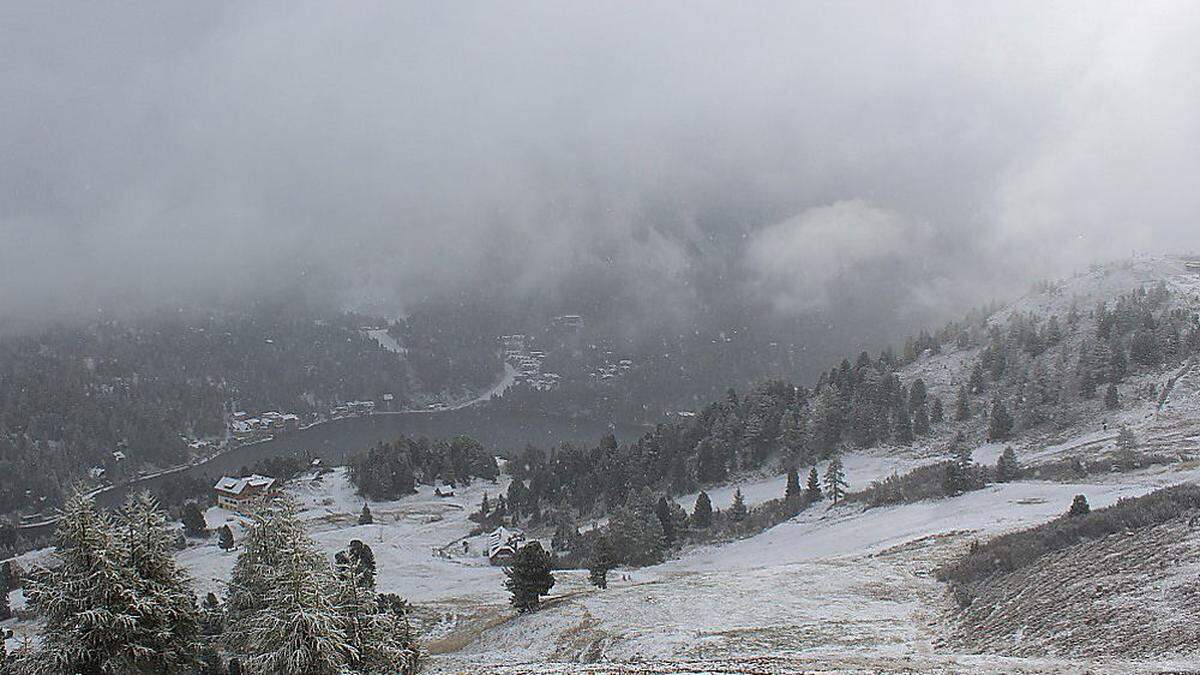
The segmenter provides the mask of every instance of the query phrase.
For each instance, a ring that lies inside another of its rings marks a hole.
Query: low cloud
[[[305,284],[331,289],[348,304],[395,312],[419,300],[468,288],[555,304],[611,305],[648,317],[759,302],[779,313],[807,312],[824,301],[905,297],[927,308],[946,300],[941,311],[1027,287],[1027,280],[1136,250],[1199,249],[1200,115],[1200,16],[1192,3],[924,3],[920,5],[684,2],[579,4],[366,2],[352,7],[317,1],[247,3],[168,0],[146,7],[17,0],[0,11],[0,325],[50,316],[92,316],[99,306],[154,307],[191,299],[242,297]],[[856,282],[830,290],[829,281],[850,270]]]

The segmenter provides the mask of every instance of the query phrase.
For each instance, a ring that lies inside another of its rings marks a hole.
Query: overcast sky
[[[10,321],[43,312],[89,312],[98,304],[154,302],[220,294],[264,294],[304,279],[326,279],[352,302],[404,303],[447,288],[482,286],[522,296],[601,287],[655,305],[703,302],[706,294],[750,294],[781,314],[801,312],[830,303],[830,285],[856,269],[895,272],[901,299],[916,306],[955,306],[1101,259],[1142,251],[1200,250],[1200,12],[1194,2],[575,2],[99,2],[11,0],[0,4],[0,318]]]

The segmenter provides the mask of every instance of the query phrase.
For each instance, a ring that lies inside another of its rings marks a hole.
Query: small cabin
[[[256,499],[267,498],[276,494],[277,482],[275,478],[254,474],[246,477],[222,477],[214,486],[217,504],[220,507],[244,515],[249,511],[249,504]]]
[[[517,552],[524,542],[524,535],[520,532],[500,526],[489,535],[488,559],[491,564],[497,566],[509,565],[515,557]]]

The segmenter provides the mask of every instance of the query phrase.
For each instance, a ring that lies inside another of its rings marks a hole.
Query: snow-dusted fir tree
[[[739,486],[735,491],[730,509],[730,517],[736,522],[740,522],[746,518],[748,511],[743,495]]]
[[[706,528],[712,523],[712,510],[711,501],[706,492],[701,491],[698,496],[694,506],[691,521],[694,526],[700,528]]]
[[[845,491],[848,486],[845,476],[843,464],[840,458],[835,455],[827,467],[825,477],[825,492],[836,506],[845,496]]]
[[[335,568],[337,583],[336,609],[343,619],[348,644],[354,650],[348,665],[352,671],[363,673],[414,673],[418,663],[419,651],[410,629],[406,616],[399,616],[382,605],[374,587],[373,568],[369,570],[352,556],[340,556]]]
[[[607,536],[601,535],[596,541],[593,547],[589,568],[589,582],[601,589],[607,588],[607,573],[616,566],[616,554],[610,540]]]
[[[995,473],[997,482],[1008,482],[1020,478],[1021,468],[1017,458],[1015,452],[1011,446],[1006,446],[997,461]]]
[[[504,585],[511,595],[510,603],[521,612],[533,611],[539,608],[541,595],[546,595],[555,584],[555,578],[551,571],[551,560],[549,554],[544,551],[537,540],[524,544],[509,567],[503,568],[507,578]]]
[[[811,503],[821,501],[823,497],[817,470],[814,465],[810,470],[807,480],[804,494],[806,502]]]
[[[341,673],[358,657],[345,628],[345,622],[336,605],[338,587],[331,566],[304,531],[297,518],[295,505],[288,499],[279,499],[260,506],[254,513],[230,581],[228,603],[229,628],[226,634],[229,649],[250,672],[275,674],[302,673],[321,675]]]
[[[56,533],[56,565],[35,571],[26,586],[26,596],[45,619],[37,648],[24,650],[16,665],[17,673],[169,673],[189,670],[196,654],[195,614],[191,611],[190,594],[186,604],[179,602],[178,593],[186,593],[186,579],[164,580],[163,575],[172,575],[172,566],[162,562],[162,551],[168,539],[161,514],[155,511],[152,501],[136,502],[117,525],[83,495],[75,494],[65,503]]]
[[[201,648],[199,619],[188,575],[176,562],[173,553],[173,536],[167,525],[167,519],[155,500],[147,491],[129,497],[120,513],[116,524],[115,541],[123,558],[123,565],[134,574],[135,592],[138,598],[137,608],[140,646],[148,649],[163,672],[188,670],[194,662]]]
[[[784,499],[789,502],[793,502],[799,499],[801,492],[797,470],[794,466],[789,468],[786,479]]]

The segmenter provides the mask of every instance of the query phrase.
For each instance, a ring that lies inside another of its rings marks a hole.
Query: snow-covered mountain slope
[[[1111,538],[1056,553],[1043,565],[999,581],[993,595],[1017,610],[964,625],[947,587],[935,579],[933,570],[967,550],[976,541],[1043,523],[1065,513],[1075,495],[1084,494],[1094,510],[1174,483],[1200,481],[1200,364],[1142,369],[1120,384],[1121,408],[1110,412],[1097,400],[1081,405],[1069,423],[1022,431],[1008,443],[986,443],[976,430],[968,439],[976,462],[993,464],[1006,445],[1013,446],[1024,466],[1033,467],[1072,458],[1095,459],[1117,454],[1117,428],[1128,425],[1144,451],[1168,460],[1131,471],[1101,471],[1061,481],[1027,479],[987,487],[957,497],[868,509],[860,504],[811,507],[789,521],[739,541],[685,548],[663,565],[613,571],[605,591],[590,586],[584,570],[559,571],[553,591],[536,614],[517,615],[508,604],[501,571],[486,562],[484,536],[468,536],[475,525],[468,518],[486,492],[493,497],[507,488],[508,479],[458,488],[454,497],[438,498],[428,486],[399,501],[371,503],[374,525],[357,525],[361,505],[342,469],[298,480],[288,489],[300,502],[312,536],[330,555],[360,538],[376,552],[379,590],[398,593],[416,604],[415,620],[429,654],[426,667],[434,672],[970,672],[974,673],[1123,672],[1200,669],[1200,652],[1175,642],[1157,647],[1137,642],[1137,621],[1113,622],[1112,644],[1142,645],[1130,656],[1096,651],[1096,631],[1084,641],[1088,611],[1075,607],[1058,622],[1021,614],[1050,611],[1038,593],[1074,602],[1162,614],[1197,605],[1172,599],[1195,566],[1177,561],[1200,559],[1200,538],[1178,521],[1132,536],[1147,546],[1172,546],[1169,555],[1147,554],[1145,564],[1113,565],[1096,574],[1104,589],[1071,579],[1129,548]],[[1143,258],[1081,274],[1023,299],[992,317],[1001,323],[1016,312],[1066,316],[1074,302],[1083,312],[1141,286],[1166,282],[1178,308],[1200,309],[1200,278],[1170,258]],[[946,458],[946,438],[957,431],[948,425],[912,446],[849,450],[842,455],[851,489]],[[906,384],[919,377],[948,405],[980,354],[978,347],[924,355],[899,373]],[[237,553],[220,551],[215,537],[178,553],[200,592],[222,593]],[[707,490],[715,508],[727,509],[738,487],[750,506],[783,496],[785,479],[782,475],[758,477]],[[214,508],[206,514],[212,528],[230,522],[240,540],[236,515]],[[965,625],[998,626],[988,639],[963,634]],[[695,494],[676,499],[690,511]],[[9,623],[20,637],[30,625]]]

